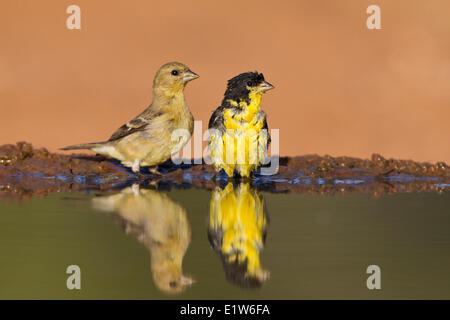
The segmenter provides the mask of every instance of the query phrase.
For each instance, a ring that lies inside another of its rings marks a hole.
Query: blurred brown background
[[[407,0],[283,1],[160,1],[26,0],[10,1],[0,3],[0,144],[25,140],[53,150],[66,145],[107,139],[113,131],[140,112],[151,102],[151,90],[154,73],[163,63],[174,60],[186,63],[202,77],[187,86],[186,95],[194,117],[202,121],[205,130],[211,112],[220,104],[227,79],[241,72],[258,70],[277,87],[263,98],[263,107],[268,114],[269,128],[280,128],[280,154],[295,155],[314,153],[366,157],[377,151],[387,157],[410,158],[423,161],[450,161],[449,137],[450,95],[450,1],[416,1]],[[382,30],[367,30],[366,25],[366,9],[371,3],[381,6]],[[66,7],[74,3],[81,7],[82,30],[67,30],[66,25]]]

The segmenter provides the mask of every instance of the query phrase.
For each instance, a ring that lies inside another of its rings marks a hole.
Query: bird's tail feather
[[[100,142],[98,143],[91,143],[74,145],[61,148],[59,149],[62,150],[70,150],[87,149],[91,149],[93,148],[102,146],[105,143]]]

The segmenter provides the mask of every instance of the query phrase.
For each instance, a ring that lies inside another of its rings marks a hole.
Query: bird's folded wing
[[[268,128],[267,119],[264,113],[264,118],[262,128],[264,130],[266,130],[267,136],[267,144],[268,146],[271,142],[271,138]]]
[[[225,129],[223,114],[224,110],[222,107],[218,107],[213,113],[209,121],[208,129],[215,129],[220,130],[223,134],[226,130],[226,127]]]
[[[149,120],[144,118],[138,117],[134,119],[125,124],[118,129],[114,133],[110,138],[108,141],[112,141],[117,140],[136,132],[146,130],[149,124]]]

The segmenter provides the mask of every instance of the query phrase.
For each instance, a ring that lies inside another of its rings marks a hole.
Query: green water
[[[9,201],[0,203],[0,299],[7,299],[274,299],[359,299],[450,298],[450,193],[439,194],[427,193],[390,195],[375,199],[365,194],[332,196],[272,194],[262,192],[261,197],[266,206],[267,221],[264,247],[260,254],[261,266],[270,273],[270,278],[264,280],[259,288],[244,288],[228,280],[219,254],[212,249],[208,236],[211,192],[197,189],[173,190],[162,193],[174,207],[170,209],[165,203],[162,208],[184,211],[191,230],[190,242],[182,260],[183,272],[196,282],[177,295],[165,293],[156,286],[152,274],[149,249],[138,241],[136,236],[127,233],[112,213],[94,208],[92,199],[99,196],[92,194],[55,194],[42,198],[36,197],[24,202]],[[78,265],[81,270],[81,290],[68,290],[66,268],[70,265]],[[368,290],[366,267],[377,264],[381,270],[381,290]],[[148,203],[162,200],[155,190]],[[137,210],[138,205],[124,203],[125,209]],[[158,220],[152,218],[152,224],[159,224]]]

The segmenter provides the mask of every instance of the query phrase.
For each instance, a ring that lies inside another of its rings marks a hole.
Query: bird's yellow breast
[[[229,176],[232,176],[235,169],[243,176],[249,176],[260,161],[258,152],[260,140],[259,133],[264,124],[264,117],[257,116],[260,113],[261,93],[252,92],[249,94],[250,102],[240,101],[229,100],[229,103],[237,108],[226,109],[223,115],[224,121],[224,125],[227,130],[222,137],[222,143],[219,143],[223,159],[220,159],[221,167],[226,171]]]
[[[237,102],[233,100],[229,100],[230,104],[240,109],[240,112],[235,109],[227,109],[224,114],[224,124],[226,128],[234,130],[239,129],[247,130],[251,129],[259,131],[262,127],[264,121],[257,121],[256,116],[261,109],[260,108],[261,100],[262,96],[260,93],[252,92],[249,94],[250,102],[248,104],[244,101]]]
[[[236,261],[239,264],[247,263],[247,273],[252,276],[258,276],[264,272],[261,267],[259,254],[263,247],[263,233],[266,227],[266,218],[262,198],[250,188],[249,184],[242,184],[238,186],[236,191],[230,182],[225,189],[214,191],[211,201],[210,208],[210,228],[214,230],[220,230],[223,235],[221,244],[221,251],[227,258],[228,262],[232,262]]]

